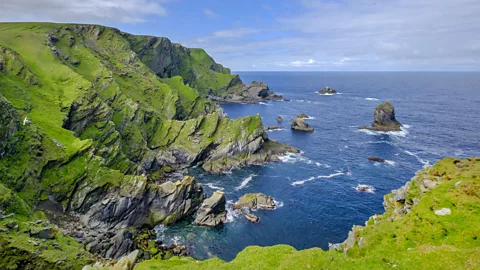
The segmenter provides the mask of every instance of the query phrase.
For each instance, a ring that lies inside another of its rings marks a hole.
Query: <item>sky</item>
[[[188,47],[204,48],[217,62],[236,71],[480,71],[480,0],[278,0],[72,0],[0,0],[0,21],[44,21],[100,24],[115,27],[128,33],[168,37],[173,41]]]

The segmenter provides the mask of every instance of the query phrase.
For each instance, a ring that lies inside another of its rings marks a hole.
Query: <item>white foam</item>
[[[268,103],[263,102],[259,102],[258,104],[263,105],[269,105],[267,106],[273,105]]]
[[[251,175],[245,178],[238,187],[235,188],[237,191],[242,189],[247,186],[249,182],[254,178],[252,177],[258,176],[254,174],[251,174]]]
[[[308,164],[313,162],[307,158],[303,156],[302,157],[303,152],[299,153],[293,153],[287,152],[285,155],[279,156],[279,158],[282,162],[289,163],[304,162]]]
[[[296,181],[290,184],[293,186],[302,185],[306,183],[307,182],[312,181],[316,179],[327,179],[342,175],[344,175],[344,173],[342,172],[338,172],[336,173],[324,176],[310,177],[309,179],[298,181]]]
[[[380,99],[374,98],[365,98],[365,100],[372,101],[377,101]]]
[[[359,184],[355,189],[359,192],[363,192],[374,193],[375,189],[374,187],[369,185]]]
[[[320,94],[318,95],[328,96],[332,96],[336,94],[326,93],[324,94]],[[337,94],[339,94],[338,92]]]
[[[282,201],[278,201],[274,200],[275,205],[275,209],[280,208],[284,206],[284,203]]]
[[[205,185],[212,189],[217,190],[224,190],[224,188],[222,187],[217,186],[212,183],[208,183]]]
[[[321,167],[328,168],[332,167],[330,165],[319,163],[321,162],[316,162],[316,164],[315,162],[316,166]]]
[[[422,164],[423,164],[423,168],[426,168],[431,166],[429,162],[429,161],[423,159],[419,157],[416,153],[412,153],[412,152],[406,150],[405,153],[414,157]]]
[[[389,160],[385,160],[385,164],[387,164],[391,166],[396,166],[397,163],[395,161]]]
[[[233,204],[234,204],[233,200],[227,200],[226,205],[227,213],[227,217],[225,223],[232,222],[240,215],[240,213],[232,209]]]
[[[284,131],[286,130],[282,128],[280,129],[272,129],[266,131],[268,132],[280,131]]]
[[[377,136],[386,135],[390,135],[400,137],[405,137],[409,134],[408,129],[411,126],[405,125],[401,127],[401,131],[391,131],[385,132],[381,131],[377,131],[366,129],[359,129],[359,131],[365,133],[369,135]]]

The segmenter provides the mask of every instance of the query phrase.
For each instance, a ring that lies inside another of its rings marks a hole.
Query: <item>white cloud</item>
[[[208,17],[211,19],[213,19],[219,17],[218,14],[217,14],[213,11],[210,9],[205,8],[204,10],[203,8],[203,13]]]
[[[249,35],[261,32],[260,31],[259,29],[247,28],[240,28],[236,29],[226,30],[221,31],[217,31],[213,33],[213,36],[217,37],[228,38],[239,38],[248,35]]]
[[[150,0],[76,0],[71,1],[57,0],[16,0],[12,1],[6,0],[2,0],[0,4],[0,18],[4,21],[43,21],[66,22],[91,23],[135,23],[145,21],[147,16],[152,15],[161,16],[165,16],[167,12],[163,5],[167,0],[156,1]]]

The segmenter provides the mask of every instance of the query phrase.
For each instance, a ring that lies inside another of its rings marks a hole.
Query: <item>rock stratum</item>
[[[434,165],[420,171],[404,186],[384,196],[385,213],[371,217],[364,226],[355,226],[342,244],[332,244],[329,251],[314,248],[298,251],[291,246],[281,245],[268,247],[250,246],[239,253],[233,261],[225,262],[216,258],[203,261],[187,258],[175,257],[169,260],[151,260],[140,263],[135,269],[302,269],[470,269],[478,269],[480,265],[480,229],[477,225],[480,221],[480,158],[471,158],[462,160],[454,158],[445,158]]]
[[[243,166],[279,160],[278,156],[286,152],[298,150],[268,139],[259,115],[229,120],[217,103],[207,98],[208,95],[222,96],[233,94],[233,89],[252,88],[240,82],[239,76],[229,74],[230,70],[217,63],[201,49],[190,49],[171,42],[166,38],[132,35],[112,28],[95,25],[38,23],[0,23],[0,211],[0,256],[0,269],[23,268],[34,265],[42,269],[76,269],[99,255],[106,258],[119,258],[138,248],[156,250],[155,246],[148,248],[140,230],[159,224],[170,224],[194,214],[204,201],[203,188],[190,176],[176,182],[166,181],[171,174],[195,165],[211,173],[221,173]],[[46,229],[52,237],[37,242],[33,237]],[[274,94],[261,92],[262,99]],[[138,257],[147,256],[149,252],[142,252]],[[257,82],[259,88],[266,86]]]

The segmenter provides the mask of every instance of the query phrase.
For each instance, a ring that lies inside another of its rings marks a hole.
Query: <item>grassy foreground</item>
[[[216,258],[200,261],[190,258],[181,258],[175,257],[167,261],[153,260],[140,263],[135,269],[141,270],[166,269],[393,269],[480,269],[480,158],[473,158],[462,160],[446,158],[431,167],[418,172],[405,189],[405,200],[399,202],[394,199],[394,194],[385,195],[386,213],[369,218],[365,226],[355,226],[340,251],[326,251],[316,248],[299,251],[290,246],[280,245],[269,247],[251,246],[240,252],[234,260],[226,262]],[[434,213],[443,208],[451,209],[451,214],[442,216]],[[434,187],[430,190],[423,188],[424,182]],[[401,213],[406,209],[410,209],[407,214]]]

